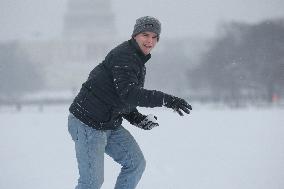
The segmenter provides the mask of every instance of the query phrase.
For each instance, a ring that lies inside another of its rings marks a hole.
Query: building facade
[[[19,42],[21,48],[25,50],[35,64],[41,70],[46,82],[45,84],[47,89],[60,89],[67,90],[71,88],[79,88],[81,83],[87,78],[88,74],[93,67],[102,61],[107,52],[117,43],[116,35],[115,18],[112,9],[110,0],[69,0],[66,6],[67,6],[63,21],[63,28],[62,35],[50,40],[27,40]]]

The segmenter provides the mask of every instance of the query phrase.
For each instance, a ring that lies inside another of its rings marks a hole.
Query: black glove
[[[168,108],[172,108],[175,111],[181,116],[183,116],[183,112],[187,113],[188,115],[190,112],[191,109],[192,111],[192,106],[188,104],[185,100],[174,96],[165,94],[164,99],[164,106]]]
[[[151,115],[151,114],[147,116],[140,113],[136,110],[131,112],[128,114],[124,114],[123,117],[131,123],[131,124],[136,126],[140,128],[145,130],[149,130],[155,127],[160,125],[156,122],[157,118],[156,116]]]

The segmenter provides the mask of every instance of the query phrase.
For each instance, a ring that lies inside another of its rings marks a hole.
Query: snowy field
[[[152,113],[156,115],[161,126],[150,131],[141,130],[124,122],[125,127],[134,135],[143,151],[147,162],[146,170],[137,188],[142,189],[284,189],[284,109],[273,108],[263,109],[251,108],[230,110],[226,108],[215,109],[209,106],[194,105],[194,110],[190,116],[182,117],[165,108],[149,109],[139,109],[145,113]],[[8,108],[0,109],[1,130],[0,135],[0,189],[73,189],[78,175],[73,143],[67,131],[67,106],[59,106],[57,107],[45,107],[42,113],[35,108],[24,107],[20,113]],[[106,156],[105,165],[105,182],[102,189],[112,189],[121,167]]]

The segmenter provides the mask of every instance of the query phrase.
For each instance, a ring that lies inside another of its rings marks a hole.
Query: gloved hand
[[[149,130],[155,127],[160,125],[157,123],[157,117],[152,115],[151,114],[147,116],[142,114],[136,109],[135,110],[127,114],[124,114],[123,117],[131,123],[129,124],[131,124],[145,130]]]
[[[181,116],[183,116],[183,112],[189,114],[190,112],[191,109],[192,111],[192,106],[188,104],[185,100],[178,97],[177,97],[170,95],[165,94],[164,99],[164,106],[168,108],[172,108],[175,111]]]
[[[150,114],[146,116],[144,115],[143,114],[144,118],[141,122],[136,125],[134,125],[145,130],[150,130],[155,127],[159,126],[159,124],[157,122],[157,117],[151,114]]]

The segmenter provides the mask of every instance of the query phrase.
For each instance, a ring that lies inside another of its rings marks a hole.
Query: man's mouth
[[[144,45],[145,48],[150,49],[152,48],[152,46]]]

